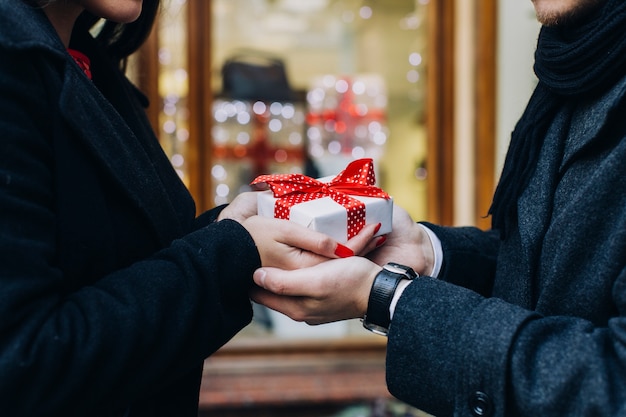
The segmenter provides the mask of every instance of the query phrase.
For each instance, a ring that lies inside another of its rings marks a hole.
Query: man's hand
[[[388,262],[395,262],[411,267],[421,275],[428,275],[432,270],[434,262],[434,253],[430,239],[422,226],[414,222],[406,211],[406,210],[394,204],[392,232],[387,234],[382,241],[380,237],[372,240],[358,253],[363,254],[377,264],[381,266]]]
[[[256,302],[284,314],[297,321],[303,321],[309,324],[319,324],[348,319],[363,317],[366,313],[370,290],[374,279],[381,267],[362,257],[355,256],[350,258],[330,260],[311,267],[290,271],[266,267],[258,269],[254,274],[254,280],[258,287],[251,289],[251,298]]]

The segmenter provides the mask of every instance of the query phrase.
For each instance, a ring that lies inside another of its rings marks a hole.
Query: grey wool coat
[[[534,177],[518,201],[519,226],[503,242],[491,231],[484,232],[473,228],[448,228],[429,225],[442,241],[444,260],[440,279],[420,278],[408,286],[399,301],[390,327],[387,358],[387,381],[392,394],[436,416],[558,417],[569,416],[626,416],[626,82],[625,78],[602,97],[593,101],[572,103],[558,114],[545,138]],[[560,143],[561,133],[566,133],[565,143]]]
[[[251,236],[237,221],[215,221],[217,209],[196,218],[195,204],[154,137],[135,89],[86,34],[74,34],[81,50],[91,58],[93,81],[89,80],[72,59],[40,9],[30,7],[20,0],[0,0],[0,417],[89,416],[196,416],[202,361],[251,321],[252,311],[248,294],[253,272],[261,263]]]

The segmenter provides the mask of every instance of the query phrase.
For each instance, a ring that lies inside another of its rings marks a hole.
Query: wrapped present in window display
[[[307,116],[307,131],[308,153],[323,177],[338,171],[353,159],[370,158],[376,161],[381,157],[388,137],[388,130],[386,122],[387,94],[384,79],[376,74],[363,74],[351,76],[341,76],[327,75],[316,78],[307,94],[308,111]]]
[[[249,189],[249,183],[258,175],[272,173],[304,173],[306,163],[304,143],[305,119],[304,104],[296,102],[273,102],[225,99],[221,98],[214,101],[212,135],[213,143],[211,175],[214,192],[214,205],[230,202],[239,193]]]

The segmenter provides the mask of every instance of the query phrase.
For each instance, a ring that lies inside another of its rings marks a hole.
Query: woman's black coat
[[[261,264],[251,236],[235,221],[214,222],[217,209],[196,218],[194,202],[159,146],[139,103],[138,95],[115,66],[109,63],[90,37],[74,35],[73,42],[92,59],[93,82],[86,77],[65,50],[42,11],[15,0],[0,0],[0,416],[22,416],[197,415],[197,400],[202,362],[250,321],[252,314],[248,293],[253,270]]]

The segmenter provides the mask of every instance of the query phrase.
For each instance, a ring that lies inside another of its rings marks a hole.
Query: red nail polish
[[[382,224],[380,223],[378,223],[374,231],[374,235],[375,234],[380,230]]]
[[[337,244],[334,254],[342,258],[346,258],[349,257],[354,256],[354,252],[349,248],[348,247],[341,244]]]
[[[376,247],[378,247],[385,243],[386,239],[386,236],[383,235],[378,238],[376,242]]]

